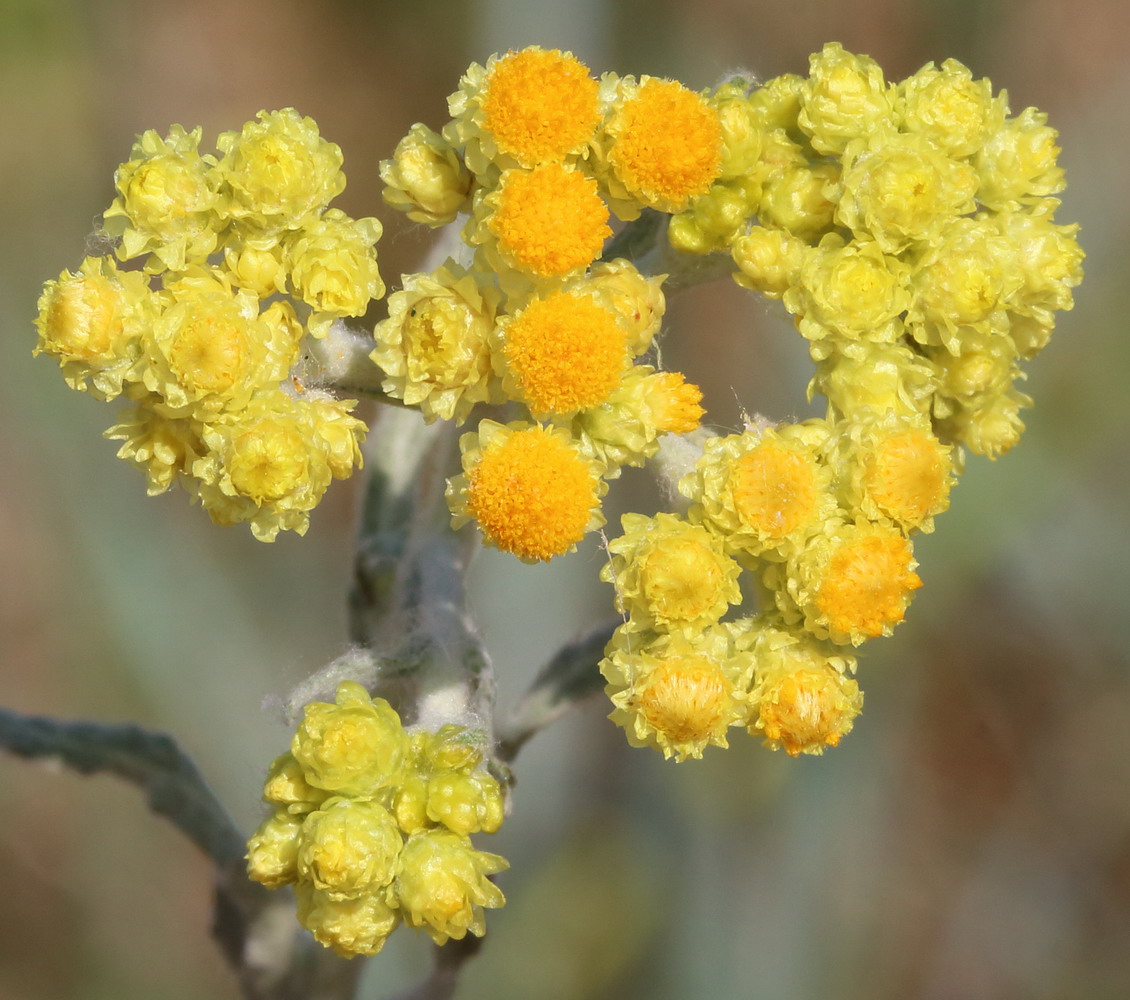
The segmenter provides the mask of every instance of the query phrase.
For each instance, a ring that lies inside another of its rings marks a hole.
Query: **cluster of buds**
[[[670,221],[671,244],[687,253],[731,252],[740,284],[782,301],[807,343],[818,370],[809,391],[828,397],[827,417],[790,425],[751,420],[741,433],[707,438],[695,468],[677,483],[689,505],[684,517],[627,515],[605,571],[626,617],[601,664],[618,720],[633,743],[649,743],[676,757],[698,756],[733,724],[792,754],[821,752],[848,732],[861,706],[853,650],[867,639],[890,634],[920,584],[910,540],[944,510],[965,450],[996,458],[1021,435],[1018,360],[1032,358],[1049,340],[1056,310],[1070,309],[1083,258],[1072,227],[1052,222],[1063,180],[1054,133],[1034,108],[1011,118],[1005,99],[955,61],[926,66],[901,84],[887,84],[875,62],[831,44],[812,57],[809,78],[786,75],[756,87],[730,80],[712,95],[724,123],[723,169],[715,184]],[[759,613],[739,621],[721,622],[728,608],[743,601],[736,577],[747,570]]]
[[[507,868],[504,858],[474,849],[469,834],[495,832],[502,822],[504,803],[499,782],[486,771],[474,731],[448,724],[435,731],[405,731],[396,712],[382,698],[371,698],[362,685],[349,681],[339,684],[335,704],[309,703],[288,752],[273,763],[263,793],[273,811],[248,842],[249,877],[271,888],[294,885],[300,922],[323,944],[346,956],[376,954],[400,922],[426,931],[437,944],[485,932],[484,909],[502,906],[505,897],[488,877]]]
[[[332,478],[347,478],[358,464],[365,425],[351,414],[355,403],[304,385],[294,372],[301,364],[305,336],[322,337],[336,318],[362,315],[372,298],[385,294],[373,249],[382,229],[376,218],[354,220],[329,205],[345,186],[340,148],[321,138],[314,122],[290,109],[266,114],[217,140],[219,156],[198,151],[202,132],[174,126],[163,139],[155,131],[144,132],[116,174],[117,196],[104,215],[104,236],[114,253],[86,258],[78,270],[48,282],[39,302],[37,352],[55,356],[69,385],[107,401],[122,395],[133,404],[106,436],[123,442],[118,456],[136,463],[147,476],[149,494],[162,493],[179,480],[219,524],[247,522],[256,537],[269,542],[284,528],[301,533]]]

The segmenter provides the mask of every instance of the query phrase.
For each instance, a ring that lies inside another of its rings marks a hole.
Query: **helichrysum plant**
[[[855,677],[859,646],[893,632],[922,584],[913,540],[934,527],[969,456],[1000,457],[1021,439],[1024,365],[1045,347],[1082,274],[1076,226],[1054,221],[1064,183],[1055,132],[1034,108],[1013,115],[1005,95],[952,59],[889,83],[875,62],[832,43],[811,57],[808,76],[732,77],[702,92],[668,79],[595,74],[571,53],[533,46],[471,65],[448,101],[447,120],[413,126],[379,168],[386,205],[440,232],[432,260],[386,293],[377,263],[378,220],[350,218],[331,204],[345,186],[342,152],[294,109],[268,112],[205,145],[200,129],[144,133],[118,171],[102,234],[107,251],[48,281],[39,304],[37,352],[55,358],[69,387],[126,404],[106,433],[157,494],[179,485],[220,525],[245,522],[260,541],[304,530],[331,481],[359,469],[366,426],[353,412],[361,395],[386,402],[365,450],[372,469],[361,520],[350,650],[291,697],[297,727],[290,749],[271,765],[263,793],[271,811],[246,846],[247,874],[266,888],[293,886],[299,922],[341,956],[376,954],[399,924],[424,930],[437,944],[485,933],[485,912],[505,902],[494,879],[508,864],[471,840],[497,831],[509,807],[510,762],[522,742],[578,697],[602,686],[628,742],[682,762],[743,732],[790,755],[819,754],[852,731],[864,699]],[[650,465],[673,503],[653,516],[629,512],[605,537],[604,579],[617,617],[555,656],[510,721],[494,724],[489,660],[464,609],[461,571],[478,540],[532,563],[558,557],[604,526],[603,499],[624,467]],[[824,416],[793,423],[750,415],[737,431],[708,425],[699,389],[659,360],[667,293],[724,274],[788,311],[816,366],[807,392],[827,400]]]

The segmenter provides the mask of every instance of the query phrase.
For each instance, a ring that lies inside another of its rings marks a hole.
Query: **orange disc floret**
[[[525,166],[532,166],[540,162],[558,160],[582,146],[592,135],[600,119],[597,82],[590,76],[588,68],[568,52],[530,47],[516,52],[512,51],[493,65],[487,75],[483,101],[483,128],[491,135],[501,152],[512,156]]]
[[[880,510],[895,521],[908,527],[921,527],[929,518],[945,510],[948,505],[951,465],[949,454],[950,448],[941,444],[932,434],[922,430],[914,429],[895,434],[880,441],[867,461],[863,484],[868,495]]]
[[[686,382],[684,375],[679,372],[660,372],[655,375],[646,395],[646,402],[650,409],[657,430],[665,433],[686,434],[697,428],[705,412],[701,405],[702,391],[696,384]]]
[[[835,747],[852,728],[854,719],[860,711],[862,696],[854,679],[828,667],[804,667],[793,673],[774,677],[758,687],[758,715],[750,733],[761,733],[771,746],[778,746],[794,757],[801,753],[818,754],[826,747]]]
[[[681,656],[663,660],[648,676],[638,699],[639,709],[649,725],[673,743],[700,744],[722,736],[732,719],[733,686],[719,666],[707,657]]]
[[[497,239],[499,249],[513,267],[541,278],[556,278],[587,266],[599,256],[605,239],[611,234],[608,209],[598,194],[596,181],[579,172],[556,163],[549,163],[530,170],[510,170],[503,173],[498,194],[487,200],[497,200],[487,226]]]
[[[566,432],[549,427],[515,424],[504,426],[484,420],[477,435],[465,435],[461,441],[466,475],[453,480],[448,489],[456,528],[469,517],[478,523],[487,542],[526,561],[545,561],[571,550],[587,531],[604,522],[599,512],[599,497],[604,485],[592,463],[582,455]]]
[[[848,536],[830,555],[815,594],[815,605],[834,639],[839,635],[847,635],[853,643],[888,633],[893,626],[903,620],[911,592],[919,588],[923,582],[913,570],[913,558],[909,542],[901,535],[883,531],[865,532]]]
[[[647,79],[615,111],[607,127],[613,139],[608,158],[614,174],[631,195],[650,207],[669,212],[683,211],[691,197],[705,193],[719,175],[722,155],[722,130],[718,114],[703,98],[675,81]]]
[[[563,414],[603,404],[619,385],[630,360],[625,336],[614,314],[587,296],[557,292],[533,302],[504,326],[502,353],[519,394],[536,414]]]

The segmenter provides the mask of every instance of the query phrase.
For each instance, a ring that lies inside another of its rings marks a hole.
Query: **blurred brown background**
[[[1120,0],[859,0],[855,4],[738,0],[536,3],[501,0],[157,2],[130,0],[0,0],[0,703],[27,712],[137,722],[175,735],[246,830],[257,823],[259,782],[288,732],[264,702],[341,652],[356,483],[336,485],[306,537],[261,546],[243,529],[218,530],[178,492],[154,500],[101,434],[113,409],[67,390],[50,360],[30,358],[39,285],[80,260],[95,218],[112,199],[111,175],[142,129],[201,124],[208,142],[264,109],[295,105],[343,148],[349,185],[341,207],[386,222],[380,253],[386,280],[417,267],[427,243],[381,204],[375,166],[415,120],[438,126],[463,68],[495,51],[531,43],[572,49],[595,69],[674,76],[698,88],[741,66],[764,76],[807,69],[807,55],[831,39],[877,58],[892,80],[952,55],[1009,91],[1014,112],[1034,103],[1060,131],[1069,185],[1058,221],[1081,221],[1088,276],[1025,387],[1038,400],[1021,447],[997,463],[974,459],[936,533],[917,544],[925,586],[895,638],[870,645],[860,671],[868,705],[852,736],[822,759],[787,760],[738,735],[732,748],[680,766],[626,746],[597,702],[538,737],[520,757],[513,817],[487,847],[510,857],[506,910],[491,914],[485,952],[468,970],[461,998],[745,998],[1117,1000],[1130,996],[1130,675],[1127,671],[1127,361],[1130,87],[1130,7]],[[9,1000],[235,999],[236,987],[209,939],[209,867],[177,830],[149,815],[135,789],[0,758],[0,999]],[[781,417],[802,414],[808,362],[786,319],[723,283],[690,293],[673,308],[664,359],[704,384],[713,421],[733,426],[740,406]],[[537,569],[487,552],[476,568],[474,592],[508,707],[558,642],[608,610],[610,594],[596,579],[601,557],[594,547]],[[365,972],[364,997],[386,997],[424,973],[426,942],[402,930]]]

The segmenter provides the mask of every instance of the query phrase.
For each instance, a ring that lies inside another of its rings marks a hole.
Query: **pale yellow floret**
[[[240,132],[225,132],[217,138],[217,147],[224,154],[218,168],[221,179],[221,195],[225,197],[231,217],[239,223],[242,236],[250,244],[266,249],[288,230],[299,228],[324,208],[345,188],[345,177],[341,170],[342,156],[339,147],[321,138],[316,123],[310,117],[302,117],[292,107],[273,112],[259,111],[256,122],[248,122]]]
[[[352,219],[338,209],[329,209],[315,222],[310,223],[288,240],[287,251],[288,278],[293,294],[316,311],[308,326],[312,336],[324,335],[325,329],[334,318],[363,315],[371,300],[384,296],[385,286],[379,275],[375,245],[382,232],[381,223],[375,218]]]
[[[545,297],[533,300],[520,313],[504,320],[496,329],[500,340],[499,356],[505,363],[503,385],[509,394],[524,401],[534,415],[567,415],[603,404],[619,385],[631,360],[625,334],[614,313],[590,296],[563,292],[554,292]]]
[[[629,350],[636,356],[646,353],[660,329],[666,306],[665,298],[661,286],[667,275],[645,276],[627,259],[619,258],[609,261],[599,261],[589,268],[583,277],[568,286],[568,290],[588,295],[612,313],[626,333]]]
[[[136,406],[125,410],[119,417],[119,421],[104,432],[105,438],[123,441],[116,457],[136,463],[147,476],[147,495],[154,496],[166,492],[181,475],[190,475],[193,464],[206,450],[200,436],[203,427],[193,419],[163,417],[149,406]]]
[[[857,645],[871,638],[888,634],[902,621],[914,590],[922,586],[909,541],[896,528],[865,523],[845,524],[811,540],[803,552],[782,569],[775,568],[766,576],[771,585],[785,573],[785,587],[776,589],[780,609],[791,617],[794,608],[802,614],[805,626],[819,638],[827,638],[836,643]]]
[[[335,705],[316,701],[306,706],[303,720],[292,741],[291,752],[302,768],[307,782],[312,786],[343,795],[370,795],[390,784],[408,753],[408,739],[401,726],[399,716],[383,698],[371,699],[362,686],[352,681],[339,684]]]
[[[483,420],[477,434],[465,434],[460,441],[464,473],[448,484],[448,500],[456,529],[472,518],[480,526],[485,542],[529,562],[545,561],[573,549],[585,534],[604,523],[598,502],[606,486],[593,462],[583,455],[566,431],[518,422],[505,425]]]
[[[355,898],[334,899],[327,893],[317,889],[311,883],[302,881],[295,887],[298,921],[310,931],[318,942],[346,958],[362,955],[371,956],[380,952],[389,936],[400,923],[400,914],[389,902],[385,891],[364,894]]]
[[[849,672],[855,669],[855,658],[809,637],[766,625],[755,629],[754,653],[757,661],[755,682],[750,695],[749,734],[762,737],[769,749],[781,749],[794,758],[802,753],[819,755],[828,747],[835,747],[852,729],[854,720],[862,708],[862,694]]]
[[[278,293],[286,293],[288,289],[287,280],[288,270],[280,247],[276,245],[266,249],[259,249],[246,245],[239,244],[224,248],[224,262],[227,273],[234,284],[252,292],[262,300]]]
[[[441,828],[413,834],[405,843],[395,884],[395,897],[406,925],[424,929],[438,945],[451,939],[460,940],[469,933],[480,937],[485,933],[484,908],[497,908],[504,904],[505,896],[487,877],[507,869],[508,863],[500,856],[476,850],[467,838]]]
[[[601,572],[601,578],[615,587],[618,609],[628,615],[631,627],[692,633],[718,621],[731,605],[741,603],[741,592],[737,584],[740,566],[724,552],[722,540],[705,526],[692,524],[674,515],[660,512],[653,517],[626,513],[620,521],[624,534],[608,543],[609,561]]]
[[[297,875],[334,899],[354,898],[380,889],[392,882],[403,840],[395,821],[386,809],[376,802],[340,797],[329,798],[318,810],[308,814],[303,821],[297,859]]]
[[[807,248],[804,241],[781,229],[753,226],[747,234],[736,239],[732,247],[732,256],[739,269],[733,276],[739,285],[758,291],[770,298],[781,298],[789,288],[797,284]]]
[[[119,166],[115,174],[115,183],[118,193],[104,217],[107,235],[122,238],[116,253],[121,260],[128,260],[152,252],[151,270],[181,270],[190,262],[201,262],[216,248],[219,233],[226,227],[222,201],[217,194],[218,176],[215,157],[198,153],[201,131],[199,127],[187,133],[181,125],[173,125],[165,139],[152,129],[140,135],[131,152],[131,159]]]
[[[599,668],[608,683],[605,690],[615,707],[609,718],[623,729],[631,746],[650,746],[662,751],[666,759],[700,758],[707,745],[728,746],[726,731],[732,725],[741,725],[745,712],[742,699],[749,686],[753,661],[749,654],[735,650],[728,628],[712,627],[689,638],[676,634],[662,636],[648,643],[645,636],[622,626],[614,635]]]
[[[374,333],[377,345],[370,357],[387,375],[382,384],[384,391],[410,405],[419,406],[426,420],[451,419],[462,423],[476,402],[501,401],[499,384],[493,375],[490,340],[501,295],[485,276],[449,261],[431,273],[404,275],[402,290],[388,296],[389,318],[377,324]]]
[[[818,361],[816,373],[810,383],[808,391],[809,399],[819,392],[828,398],[831,416],[851,416],[863,411],[890,412],[908,416],[928,412],[938,379],[937,368],[901,341],[893,344],[869,343],[865,352],[853,357],[835,349]]]
[[[919,244],[932,242],[955,216],[973,211],[978,179],[968,162],[953,159],[940,150],[925,135],[879,132],[866,139],[854,139],[848,143],[843,156],[842,193],[836,212],[836,223],[850,228],[858,239],[873,238],[885,252],[895,254]]]
[[[698,427],[704,413],[700,403],[703,395],[698,387],[687,382],[679,372],[658,372],[645,364],[630,367],[622,382],[604,404],[578,414],[573,420],[572,431],[587,452],[599,462],[606,478],[617,478],[623,465],[640,466],[658,450],[660,437],[665,433],[686,434]]]
[[[832,42],[825,45],[821,52],[810,56],[810,73],[802,91],[802,100],[797,119],[798,126],[809,136],[813,148],[820,154],[842,154],[848,142],[894,124],[894,94],[885,82],[881,68],[869,56],[847,53],[839,43]]]
[[[249,291],[233,289],[222,271],[195,269],[165,287],[167,304],[142,337],[143,353],[136,376],[159,399],[152,404],[161,414],[172,417],[191,416],[209,420],[224,411],[238,411],[247,405],[254,392],[279,385],[297,356],[297,346],[286,332],[259,319],[257,297]]]
[[[939,422],[939,433],[943,438],[963,445],[973,453],[995,459],[1006,453],[1019,442],[1025,426],[1019,415],[1021,409],[1032,404],[1031,397],[1011,388],[998,394],[988,394],[974,405],[960,407],[949,417]]]
[[[941,343],[953,354],[958,350],[958,334],[961,328],[973,328],[987,334],[1003,331],[1003,317],[998,310],[1003,298],[1020,284],[1020,275],[1012,265],[1014,251],[992,220],[960,218],[952,221],[917,264],[913,275],[914,303],[907,319],[911,334],[920,343],[934,346]]]
[[[786,291],[782,300],[786,308],[795,316],[798,329],[811,342],[810,348],[819,359],[832,345],[822,342],[829,338],[841,338],[851,344],[866,342],[894,343],[904,332],[898,318],[910,305],[910,268],[896,257],[884,253],[876,243],[853,240],[847,244],[839,234],[828,234],[817,247],[806,250],[796,284]]]
[[[264,820],[248,842],[247,861],[247,874],[253,880],[271,889],[295,882],[298,878],[298,855],[303,818],[284,809],[278,809]]]
[[[364,437],[365,425],[349,413],[356,402],[328,398],[295,400],[275,388],[255,394],[243,410],[223,415],[202,427],[201,436],[207,451],[192,464],[192,479],[187,484],[217,524],[247,523],[259,541],[272,541],[281,529],[305,533],[311,510],[317,505],[333,477],[346,478],[360,461],[359,441]]]
[[[398,144],[391,159],[380,163],[380,176],[385,186],[381,193],[387,204],[406,213],[411,220],[435,227],[454,221],[458,213],[468,209],[474,179],[463,163],[456,149],[444,138],[418,122]]]
[[[312,786],[307,782],[303,768],[291,753],[287,752],[273,761],[264,785],[263,796],[265,801],[284,808],[290,813],[300,816],[317,809],[329,796],[329,792]]]
[[[1057,131],[1047,125],[1047,115],[1032,108],[1027,108],[1017,116],[1009,119],[990,137],[975,158],[979,185],[976,198],[988,208],[997,211],[1016,207],[1023,202],[1056,194],[1065,186],[1064,170],[1056,163],[1060,150]]]
[[[496,832],[502,824],[504,804],[498,781],[482,770],[472,773],[447,769],[433,775],[427,785],[427,816],[429,820],[442,825],[457,834],[465,835],[479,832],[490,833]]]
[[[596,181],[577,170],[557,163],[550,163],[528,170],[513,169],[502,173],[497,190],[484,197],[476,213],[477,222],[469,233],[471,241],[497,253],[503,269],[512,268],[534,280],[567,278],[590,265],[600,254],[604,241],[611,233],[608,223],[609,213],[597,190]]]
[[[710,524],[725,537],[728,547],[740,557],[780,558],[794,550],[834,512],[835,502],[830,486],[831,472],[823,463],[819,452],[828,432],[820,421],[812,421],[805,425],[787,425],[709,439],[694,472],[679,483],[679,490],[692,501],[690,518]]]
[[[46,282],[38,303],[38,314],[35,321],[38,338],[33,354],[45,353],[58,359],[65,380],[72,389],[89,392],[98,399],[109,400],[120,394],[140,351],[141,334],[155,311],[155,304],[144,276],[136,272],[119,272],[112,258],[87,257],[76,274],[64,269],[57,279]]]
[[[627,79],[621,82],[614,110],[604,126],[600,142],[609,169],[602,176],[615,200],[633,200],[639,205],[667,212],[683,211],[691,198],[705,193],[718,177],[722,166],[723,134],[718,111],[699,95],[675,81],[644,77],[637,83]],[[630,209],[619,213],[626,218],[633,217]]]
[[[1007,110],[1004,96],[993,98],[991,82],[986,79],[974,80],[969,69],[956,60],[947,59],[939,69],[929,62],[910,77],[899,84],[897,106],[905,130],[924,134],[948,154],[958,158],[970,156],[978,152],[989,138],[1002,127]]]
[[[783,228],[795,236],[808,242],[814,242],[832,228],[841,171],[836,163],[822,162],[811,165],[798,165],[774,172],[767,180],[762,194],[757,203],[757,213],[762,224]]]

